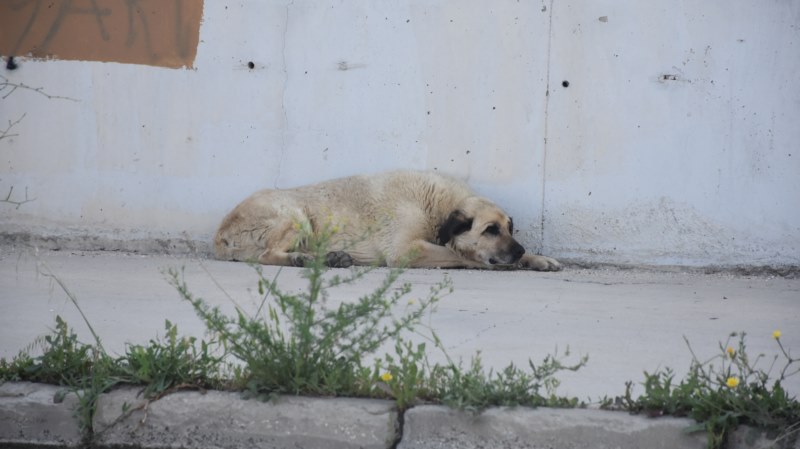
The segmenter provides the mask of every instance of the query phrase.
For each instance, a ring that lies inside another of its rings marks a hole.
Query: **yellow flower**
[[[775,330],[772,335],[774,339],[778,340],[781,336],[781,331],[779,330]]]
[[[388,372],[384,372],[380,377],[384,382],[388,382],[392,380],[393,378],[392,374]]]
[[[415,300],[414,299],[410,299],[408,302],[408,305],[413,305],[415,304]]]
[[[734,358],[735,354],[735,350],[731,347],[727,347],[726,351],[730,358]]]
[[[738,386],[740,382],[738,378],[736,377],[729,377],[726,382],[726,385],[730,388],[734,388]]]

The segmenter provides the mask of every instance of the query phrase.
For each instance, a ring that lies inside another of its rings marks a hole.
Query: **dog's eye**
[[[490,225],[485,229],[484,234],[493,235],[499,235],[500,231],[498,226],[496,225]]]

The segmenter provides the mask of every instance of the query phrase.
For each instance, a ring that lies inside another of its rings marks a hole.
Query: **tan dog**
[[[227,260],[254,261],[269,265],[302,266],[311,258],[303,244],[303,231],[317,233],[322,229],[333,230],[327,262],[329,266],[340,267],[375,264],[393,266],[404,264],[411,267],[478,268],[507,267],[548,271],[561,269],[561,265],[552,258],[524,253],[525,249],[513,238],[513,224],[511,218],[492,202],[477,196],[463,183],[452,178],[429,172],[398,171],[372,176],[353,176],[287,190],[263,190],[255,193],[234,208],[223,220],[215,236],[216,258]]]

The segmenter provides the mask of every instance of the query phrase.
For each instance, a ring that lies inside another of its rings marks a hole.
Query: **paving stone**
[[[93,447],[181,448],[389,448],[395,440],[398,422],[393,403],[386,401],[351,399],[280,397],[271,402],[241,399],[239,394],[213,391],[176,393],[150,403],[141,399],[136,388],[124,388],[102,396],[94,422],[95,436]],[[651,419],[624,413],[594,410],[505,408],[491,409],[477,415],[438,406],[420,406],[405,412],[403,438],[397,449],[470,448],[517,448],[550,449],[705,448],[705,434],[687,435],[683,430],[693,422],[686,419],[665,418]],[[0,448],[79,447],[81,440],[78,421],[73,412],[78,398],[70,393],[61,403],[54,400],[63,388],[33,383],[7,383],[0,386]],[[729,440],[729,449],[773,448],[800,449],[799,439],[784,438],[777,442],[758,430],[739,428]]]
[[[21,382],[10,382],[0,385],[0,447],[8,447],[25,445],[43,447],[49,446],[66,447],[78,447],[81,442],[79,423],[75,413],[78,400],[76,394],[67,394],[60,402],[56,402],[56,398],[65,388],[50,385]]]
[[[449,448],[470,449],[474,448],[577,449],[587,448],[598,449],[652,449],[705,448],[706,439],[703,434],[688,435],[682,430],[692,422],[684,419],[666,418],[654,419],[622,413],[596,410],[503,408],[491,409],[476,415],[439,406],[422,406],[406,411],[403,437],[398,449],[430,449]]]
[[[96,446],[132,446],[144,448],[180,447],[185,448],[284,448],[288,447],[317,448],[390,448],[397,437],[397,415],[392,401],[330,398],[309,398],[282,396],[268,402],[242,399],[240,394],[214,391],[173,393],[149,404],[137,396],[138,389],[126,388],[101,396],[94,422]],[[129,413],[122,413],[124,404]]]

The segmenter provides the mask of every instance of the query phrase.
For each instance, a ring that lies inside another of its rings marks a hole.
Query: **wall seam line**
[[[544,115],[544,128],[543,151],[541,177],[541,202],[540,241],[540,253],[544,252],[545,238],[545,225],[546,219],[545,215],[546,193],[547,156],[549,131],[548,127],[549,119],[550,87],[551,59],[553,23],[553,5],[555,0],[550,0],[548,22],[548,38],[546,68],[546,93]]]
[[[288,35],[290,7],[294,4],[294,0],[287,2],[281,53],[283,68],[283,73],[284,77],[282,94],[281,99],[281,108],[283,115],[283,126],[281,132],[281,143],[280,154],[278,162],[278,168],[274,184],[275,189],[279,188],[278,184],[280,179],[286,148],[286,134],[288,130],[288,115],[286,111],[286,92],[288,88],[288,69],[286,61],[286,44]]]

